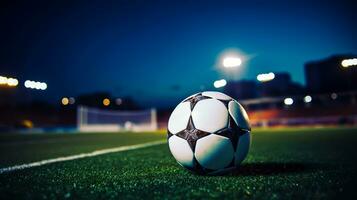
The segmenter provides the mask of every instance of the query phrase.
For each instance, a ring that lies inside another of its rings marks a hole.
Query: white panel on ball
[[[218,100],[214,99],[205,99],[200,101],[199,101],[195,106],[192,112],[192,119],[194,124],[196,128],[203,131],[212,133],[217,131],[227,126],[228,122],[228,112],[226,108],[223,103]]]
[[[251,142],[251,136],[250,132],[247,132],[239,137],[239,141],[238,142],[236,151],[235,156],[235,164],[236,166],[240,164],[245,158],[247,155],[250,148]]]
[[[224,100],[229,100],[233,99],[229,96],[225,94],[220,92],[210,91],[205,91],[207,92],[203,92],[202,95],[205,96],[217,99]]]
[[[185,129],[187,126],[191,113],[191,111],[190,102],[182,102],[184,103],[180,103],[174,110],[171,115],[169,119],[168,126],[168,130],[173,134],[175,134]]]
[[[193,160],[194,156],[192,151],[187,141],[174,135],[170,137],[168,141],[170,150],[175,159],[183,166],[189,167],[193,167]]]
[[[230,101],[228,105],[228,109],[230,114],[233,118],[236,123],[237,123],[238,127],[242,128],[243,129],[250,130],[249,119],[247,114],[243,107],[237,102],[235,101]]]
[[[219,135],[213,134],[210,135],[202,138],[197,141],[195,151],[195,155],[196,159],[199,163],[199,164],[208,169],[217,170],[217,169],[221,169],[226,167],[231,163],[233,159],[234,153],[233,147],[231,141],[227,138]]]

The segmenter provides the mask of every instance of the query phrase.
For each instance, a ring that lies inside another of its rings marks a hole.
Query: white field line
[[[119,147],[100,150],[98,150],[88,153],[83,153],[75,155],[69,156],[60,157],[56,158],[39,161],[26,164],[17,165],[9,167],[1,168],[0,169],[0,174],[17,170],[21,170],[23,169],[35,167],[49,164],[59,162],[74,160],[84,158],[96,156],[111,153],[120,152],[137,149],[144,148],[161,144],[166,143],[166,141],[157,141],[153,142],[149,142],[141,144],[124,146]]]

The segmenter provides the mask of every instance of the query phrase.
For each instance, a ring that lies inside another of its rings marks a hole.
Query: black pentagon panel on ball
[[[232,129],[233,128],[228,127],[223,129],[222,129],[218,131],[215,133],[214,134],[226,137],[227,138],[231,141],[234,151],[236,151],[237,144],[238,142],[239,134]]]
[[[240,136],[246,133],[247,132],[238,127],[233,118],[229,115],[228,127],[227,125],[227,127],[220,130],[214,133],[214,134],[223,136],[230,139],[228,140],[232,141],[231,142],[233,146],[234,151],[236,151],[238,142]]]
[[[194,106],[200,101],[206,99],[211,99],[211,97],[208,97],[204,96],[200,93],[184,101],[185,102],[190,102],[191,110],[193,110]]]
[[[193,173],[203,175],[215,172],[215,170],[213,170],[205,168],[199,164],[199,163],[195,157],[194,158],[193,163],[193,167],[186,167],[185,165],[185,169],[186,168],[193,172]]]
[[[252,133],[250,132],[252,131],[248,130],[241,129],[240,132],[240,136],[245,135],[243,134]]]
[[[195,151],[195,148],[197,140],[210,134],[210,133],[199,130],[195,128],[192,119],[192,117],[190,117],[186,129],[176,134],[176,136],[177,136],[186,140],[188,143],[193,152]]]
[[[174,135],[168,130],[167,131],[167,139],[168,139],[172,136]]]
[[[233,100],[228,100],[216,99],[219,101],[223,103],[228,110],[228,105],[230,101],[231,101]]]
[[[234,132],[238,133],[239,137],[240,136],[246,133],[248,131],[246,130],[241,129],[243,128],[238,127],[238,126],[231,115],[229,113],[229,120],[228,127],[232,129],[233,131],[234,129]]]

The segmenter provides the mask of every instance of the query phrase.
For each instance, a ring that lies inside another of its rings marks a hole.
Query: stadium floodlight
[[[103,99],[103,102],[102,102],[104,106],[109,106],[111,102],[110,101],[108,98]]]
[[[242,62],[241,58],[237,57],[228,56],[224,58],[222,63],[223,67],[228,68],[234,68],[239,66],[243,63]]]
[[[294,103],[293,99],[289,97],[290,98],[285,98],[284,100],[284,104],[287,105],[292,105]]]
[[[45,82],[41,82],[35,81],[27,80],[24,82],[24,86],[27,88],[41,90],[46,90],[47,88],[47,84]]]
[[[40,83],[40,89],[42,90],[46,90],[47,88],[47,84],[45,83]]]
[[[11,87],[16,87],[18,84],[18,80],[15,78],[8,78],[7,81],[7,85]]]
[[[219,88],[224,87],[227,83],[228,82],[224,79],[220,79],[222,80],[218,80],[214,81],[214,84],[213,84],[215,88]]]
[[[306,103],[310,103],[312,101],[312,97],[309,95],[308,95],[304,97],[304,102]]]
[[[41,88],[41,82],[35,82],[35,89],[40,90]]]
[[[61,100],[62,105],[66,106],[67,105],[69,104],[69,99],[67,97],[63,97]]]
[[[6,85],[10,87],[16,87],[18,84],[18,79],[9,77],[1,76],[0,77],[0,85]]]
[[[32,81],[28,80],[27,79],[24,83],[24,86],[27,88],[31,88],[32,86]]]
[[[341,62],[342,67],[346,68],[352,66],[357,66],[357,58],[354,58],[350,59],[346,59]]]
[[[7,83],[7,77],[1,76],[0,77],[0,85],[8,84]]]
[[[261,82],[265,82],[273,80],[275,78],[275,74],[272,72],[268,73],[265,73],[257,75],[257,80]]]

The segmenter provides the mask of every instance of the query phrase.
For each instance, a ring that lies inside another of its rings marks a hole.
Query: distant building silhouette
[[[314,61],[309,62],[305,64],[305,72],[306,84],[307,90],[311,93],[341,92],[346,91],[357,90],[357,66],[343,67],[341,63],[346,59],[357,58],[357,55],[335,55],[322,60]]]
[[[265,82],[261,82],[258,86],[259,94],[259,96],[265,97],[280,96],[291,95],[295,95],[303,93],[304,89],[301,85],[292,81],[290,74],[285,72],[280,72],[282,73],[275,73],[275,77],[273,80]]]
[[[224,89],[224,92],[230,96],[234,98],[239,100],[244,99],[256,98],[257,96],[257,85],[256,81],[246,80],[243,80],[239,81],[228,81],[227,84]]]
[[[296,95],[303,94],[304,90],[303,86],[299,84],[292,81],[289,73],[281,72],[283,73],[275,73],[275,78],[272,80],[264,82],[259,82],[250,80],[232,81],[228,81],[228,82],[224,89],[224,92],[232,97],[240,100],[243,99],[249,99],[261,97],[272,97],[277,96]]]

